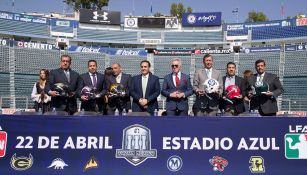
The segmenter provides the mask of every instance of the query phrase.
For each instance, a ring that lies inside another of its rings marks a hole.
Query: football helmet
[[[229,85],[225,90],[225,92],[226,100],[232,104],[233,104],[235,99],[239,97],[241,94],[241,90],[238,86],[234,85]]]
[[[119,83],[114,83],[113,85],[112,83],[109,89],[109,92],[111,96],[124,96],[126,93],[126,91],[123,85]]]
[[[52,90],[57,91],[59,94],[59,96],[68,96],[69,90],[68,85],[67,85],[63,83],[56,83],[55,85],[54,83]]]
[[[256,95],[260,95],[266,93],[268,90],[269,92],[269,87],[268,83],[261,81],[257,81],[254,86],[255,86],[255,89]]]
[[[218,92],[219,88],[219,82],[217,80],[210,78],[212,79],[208,79],[204,82],[203,86],[204,84],[204,89],[207,94],[215,93]]]

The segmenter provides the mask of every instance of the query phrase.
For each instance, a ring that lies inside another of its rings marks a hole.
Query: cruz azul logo
[[[298,125],[294,126],[290,125],[289,128],[289,132],[291,133],[286,134],[284,138],[285,146],[285,157],[288,159],[307,159],[307,124],[306,126]]]
[[[128,127],[123,130],[122,147],[122,149],[117,149],[116,152],[116,158],[124,158],[130,163],[135,166],[139,165],[143,162],[148,158],[157,158],[157,150],[155,149],[151,149],[151,133],[150,131],[147,127],[137,124]]]
[[[1,131],[1,125],[0,128],[0,158],[5,156],[6,151],[7,139],[7,133],[5,131]]]

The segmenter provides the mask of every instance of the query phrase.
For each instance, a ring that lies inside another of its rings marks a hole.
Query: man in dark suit
[[[195,116],[216,116],[217,113],[219,108],[218,106],[219,104],[219,98],[221,97],[223,90],[223,84],[221,72],[213,68],[213,56],[209,54],[205,54],[207,55],[204,55],[203,60],[204,68],[197,70],[196,70],[193,81],[193,89],[196,94],[196,100],[193,106],[193,112]],[[207,79],[214,79],[218,81],[219,85],[218,91],[214,93],[214,94],[211,99],[204,93],[206,93],[204,89],[204,84]]]
[[[62,55],[61,57],[60,68],[56,69],[50,71],[49,77],[46,83],[46,87],[45,91],[52,97],[51,100],[51,108],[56,108],[56,110],[69,112],[68,113],[71,115],[76,112],[77,112],[77,102],[76,95],[79,85],[80,81],[80,77],[78,73],[74,71],[70,68],[71,64],[71,57],[68,55]],[[53,88],[56,83],[62,83],[68,86],[68,94],[64,96],[61,96],[57,91],[53,90]]]
[[[159,78],[151,73],[149,69],[151,65],[149,61],[145,60],[144,60],[140,62],[141,71],[141,75],[137,75],[132,78],[131,83],[130,90],[130,94],[133,98],[132,109],[133,112],[147,112],[153,115],[155,110],[159,110],[158,105],[157,98],[160,94],[160,89]]]
[[[131,108],[130,96],[129,89],[129,83],[131,79],[131,75],[123,73],[122,70],[121,65],[117,63],[113,63],[112,66],[113,72],[113,76],[108,76],[106,80],[105,81],[105,89],[108,93],[109,91],[111,86],[117,84],[123,89],[125,93],[118,95],[116,95],[109,93],[108,97],[107,114],[110,115],[114,115],[116,109],[118,109],[119,113],[122,113],[123,110],[129,111]]]
[[[251,99],[251,109],[258,109],[260,115],[265,116],[275,116],[278,111],[277,101],[277,97],[283,93],[283,88],[279,79],[277,75],[267,72],[266,71],[266,64],[264,60],[260,59],[255,62],[255,68],[257,72],[258,73],[251,76],[249,80],[251,85],[255,85],[257,83],[255,82],[260,82],[267,83],[270,89],[266,92],[256,96],[251,93],[247,94]]]
[[[81,102],[81,109],[84,109],[84,111],[101,112],[103,112],[103,98],[105,94],[105,90],[103,88],[104,81],[104,77],[103,74],[97,72],[97,64],[96,60],[89,60],[88,63],[88,72],[85,73],[79,76],[82,78],[80,79],[81,83],[80,82],[81,86],[79,89],[79,94]],[[97,98],[95,98],[95,95],[91,96],[85,95],[87,94],[82,94],[82,90],[85,86],[93,88],[93,93],[97,95]]]
[[[176,58],[171,61],[172,72],[164,77],[164,80],[162,88],[161,94],[167,98],[166,101],[166,111],[167,115],[176,116],[188,116],[188,97],[192,95],[193,91],[189,76],[181,72],[181,68],[182,64],[180,58]]]
[[[220,108],[225,110],[225,115],[232,115],[236,116],[244,112],[244,106],[242,92],[244,90],[243,87],[243,78],[235,75],[236,73],[236,64],[233,62],[228,62],[227,65],[227,71],[226,76],[223,76],[223,82],[224,86],[223,87],[223,98],[221,99]],[[231,103],[227,101],[226,92],[227,87],[231,85],[234,85],[240,88],[241,92],[241,94],[237,97],[231,100],[233,102]]]

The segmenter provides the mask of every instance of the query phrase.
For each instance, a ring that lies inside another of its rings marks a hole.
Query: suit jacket
[[[119,110],[124,109],[129,110],[127,109],[131,109],[130,94],[130,92],[129,83],[131,79],[131,75],[129,74],[122,73],[121,78],[120,85],[121,83],[126,90],[126,94],[125,97],[112,97],[108,99],[108,108],[110,108],[114,111],[117,109],[115,108],[119,108]],[[111,85],[116,83],[116,77],[114,76],[109,76],[105,81],[105,91],[108,92],[110,88]]]
[[[200,109],[202,105],[207,106],[208,104],[209,108],[217,108],[219,103],[219,97],[216,97],[211,100],[205,95],[204,96],[200,96],[196,95],[196,100],[193,106],[194,109]],[[204,82],[208,79],[206,72],[204,68],[201,69],[197,70],[196,70],[193,81],[193,89],[196,93],[196,90],[204,90],[204,85],[203,87]],[[222,95],[223,89],[223,82],[221,73],[217,70],[212,68],[212,71],[211,78],[216,79],[219,83],[219,95]],[[203,103],[203,105],[200,104]]]
[[[191,86],[190,78],[188,75],[181,73],[181,77],[179,86],[177,88],[175,84],[174,85],[173,77],[173,73],[170,73],[164,77],[164,80],[162,88],[161,94],[166,97],[166,109],[169,110],[174,110],[178,109],[184,111],[188,111],[188,97],[192,95],[193,93],[192,84]],[[186,97],[182,98],[178,99],[179,98],[171,98],[170,95],[173,92],[177,91],[177,90],[184,93]]]
[[[237,113],[239,114],[244,112],[245,111],[244,107],[243,98],[241,99],[236,99],[234,102],[234,104],[228,104],[225,100],[221,99],[220,106],[221,109],[225,109],[228,105],[234,106],[234,109],[235,107]],[[242,93],[243,95],[244,85],[243,78],[238,76],[235,76],[235,85],[239,87],[241,91],[241,93],[242,97],[243,97]],[[226,76],[223,76],[223,83],[224,85],[225,84],[226,78]],[[226,93],[225,88],[225,86],[223,85],[223,94],[225,94]]]
[[[81,109],[83,109],[86,111],[94,111],[96,110],[95,107],[97,105],[99,109],[98,109],[101,113],[103,109],[103,97],[105,94],[106,93],[104,89],[104,75],[100,73],[96,73],[97,79],[96,87],[96,91],[97,93],[101,93],[102,97],[98,99],[90,99],[87,101],[81,101]],[[82,94],[81,93],[82,88],[86,86],[93,86],[91,77],[90,76],[89,72],[83,73],[85,74],[80,75],[80,81],[79,96],[80,98]]]
[[[264,82],[268,83],[269,87],[269,92],[270,90],[273,94],[272,98],[265,95],[256,96],[251,99],[251,108],[254,109],[261,108],[264,114],[275,113],[278,111],[277,101],[276,98],[283,93],[283,88],[279,79],[277,76],[277,75],[271,73],[265,72],[263,79],[263,83]],[[255,83],[257,80],[257,74],[254,74],[249,80],[251,85],[255,85]]]
[[[57,83],[63,83],[68,85],[69,92],[74,94],[76,94],[71,97],[64,97],[60,96],[51,98],[51,108],[56,108],[59,110],[64,110],[72,114],[77,111],[77,97],[76,99],[78,87],[80,87],[79,82],[80,84],[80,77],[78,73],[70,69],[70,81],[69,83],[63,69],[59,68],[50,71],[48,80],[46,81],[46,85],[45,90],[47,94],[50,90],[52,90],[53,85]]]
[[[157,98],[160,94],[160,87],[159,78],[151,73],[149,73],[148,81],[145,95],[145,99],[149,100],[148,101],[148,106],[147,108],[143,108],[139,103],[139,99],[142,98],[143,98],[142,83],[142,75],[137,75],[132,78],[131,83],[130,90],[130,94],[132,97],[133,98],[132,109],[133,112],[148,112],[151,114],[153,114],[155,109],[158,109],[158,105]]]

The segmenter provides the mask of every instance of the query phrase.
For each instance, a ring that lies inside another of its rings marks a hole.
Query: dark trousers
[[[169,116],[188,116],[188,111],[175,109],[176,110],[167,110],[166,112],[168,117]]]

